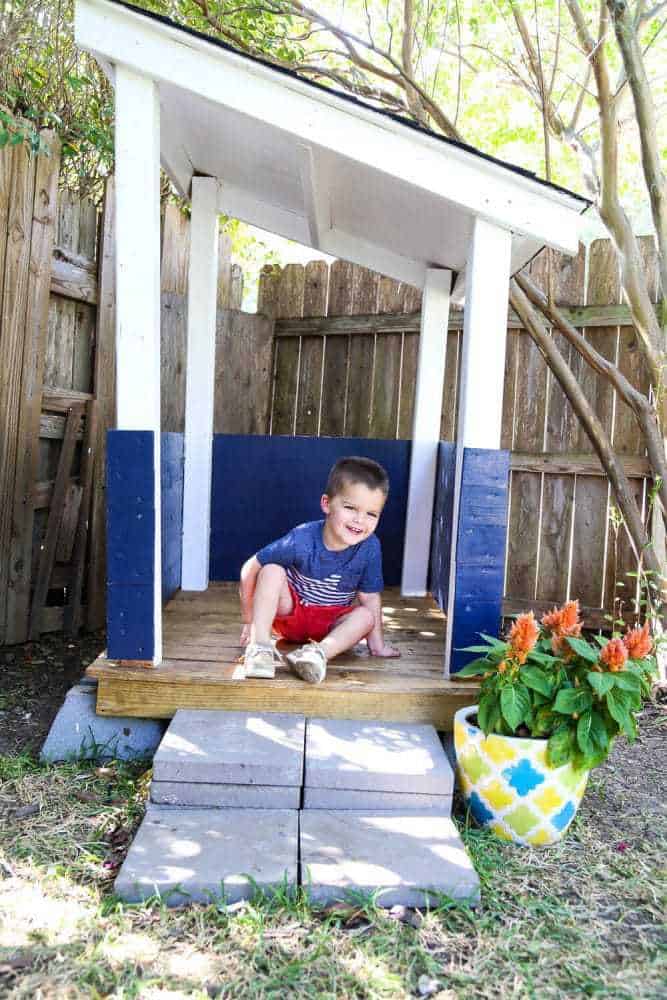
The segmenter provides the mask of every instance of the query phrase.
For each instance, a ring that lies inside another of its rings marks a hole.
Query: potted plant
[[[543,616],[539,625],[532,612],[517,616],[506,641],[482,634],[483,644],[467,647],[467,651],[483,654],[459,671],[458,677],[482,676],[478,705],[460,709],[455,715],[454,732],[458,772],[466,802],[476,820],[502,838],[526,845],[549,845],[561,839],[573,819],[584,792],[590,770],[605,760],[617,735],[622,732],[631,742],[637,735],[636,715],[650,690],[657,663],[648,624],[608,638],[597,635],[592,643],[583,637],[578,602],[571,601]]]

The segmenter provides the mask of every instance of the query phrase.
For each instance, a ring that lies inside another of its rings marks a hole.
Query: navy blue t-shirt
[[[289,582],[305,605],[329,605],[349,606],[353,601],[358,590],[364,593],[379,593],[384,589],[380,542],[374,534],[359,543],[335,552],[326,548],[322,536],[324,520],[302,523],[282,537],[259,550],[255,555],[262,566],[268,563],[278,564],[286,569]]]

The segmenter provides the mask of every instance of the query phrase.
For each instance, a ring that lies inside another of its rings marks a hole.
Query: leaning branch
[[[549,335],[529,300],[514,278],[510,287],[510,303],[559,383],[586,432],[606,472],[613,489],[626,526],[631,544],[636,555],[658,579],[662,580],[661,567],[645,528],[627,476],[613,449],[601,422],[588,401],[568,364]],[[667,581],[663,581],[663,589],[667,590]]]
[[[616,365],[604,358],[580,332],[566,319],[558,308],[524,274],[516,274],[515,280],[530,302],[538,308],[552,326],[556,327],[592,368],[610,382],[623,400],[632,410],[644,436],[654,481],[658,484],[663,511],[667,512],[667,462],[657,416],[647,397],[636,389],[625,377]]]

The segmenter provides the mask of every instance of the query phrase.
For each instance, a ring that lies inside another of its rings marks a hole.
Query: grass
[[[659,836],[635,837],[628,846],[587,808],[587,799],[597,808],[606,792],[602,775],[588,792],[581,814],[564,843],[547,851],[517,849],[468,824],[462,813],[457,820],[482,882],[482,907],[475,911],[447,900],[429,912],[383,911],[363,896],[321,911],[310,906],[304,895],[280,891],[273,900],[260,897],[228,908],[222,903],[169,910],[160,899],[129,907],[112,895],[113,879],[142,814],[150,774],[144,766],[113,763],[101,767],[82,761],[59,765],[42,765],[25,756],[0,758],[0,993],[7,998],[209,998],[399,998],[429,994],[441,998],[663,997],[667,966],[664,931],[664,864]],[[20,819],[24,806],[40,809]]]

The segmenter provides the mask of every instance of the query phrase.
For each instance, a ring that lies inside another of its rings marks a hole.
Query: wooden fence
[[[110,180],[103,210],[57,192],[59,149],[51,135],[51,156],[30,158],[22,146],[0,150],[0,645],[18,642],[43,631],[104,624],[105,560],[105,434],[114,421],[114,274],[113,185]],[[215,432],[410,438],[418,340],[420,292],[344,261],[265,269],[260,284],[257,317],[239,313],[243,275],[229,264],[229,247],[221,237],[217,335]],[[513,451],[505,610],[509,612],[576,596],[598,615],[612,607],[617,582],[635,567],[624,531],[614,526],[608,483],[571,410],[527,335],[509,322],[502,445]],[[573,261],[556,257],[552,271],[556,296],[603,354],[617,361],[634,384],[646,391],[648,380],[621,295],[614,255],[607,241],[598,241]],[[182,431],[185,393],[185,335],[189,221],[172,205],[166,205],[162,235],[162,430]],[[573,357],[585,390],[623,458],[644,511],[647,503],[647,466],[634,418],[612,389]],[[443,440],[454,439],[462,316],[453,314],[447,336],[447,361],[441,430]],[[642,247],[655,298],[657,271],[654,243],[644,239]],[[531,265],[532,276],[545,285],[545,256]]]
[[[113,184],[110,180],[101,213],[90,203],[58,192],[59,148],[51,133],[43,134],[51,149],[50,156],[30,157],[21,145],[0,151],[0,645],[15,643],[63,627],[74,631],[83,622],[93,629],[104,625],[106,565],[105,552],[105,431],[114,424],[114,345],[115,329]],[[184,391],[185,311],[190,223],[174,205],[166,205],[162,230],[162,309],[164,430],[174,429],[174,404],[183,409]],[[231,266],[228,239],[221,236],[219,250],[219,306],[239,309],[242,295],[241,269]],[[219,322],[228,337],[239,325],[231,313]],[[174,307],[182,319],[176,350],[172,340]],[[246,410],[229,429],[242,431],[251,423]],[[248,320],[266,337],[267,320],[253,316]],[[264,419],[268,421],[268,387]]]
[[[276,343],[270,424],[271,433],[397,438],[410,438],[419,330],[419,292],[345,262],[336,261],[329,268],[322,262],[265,269],[261,277],[258,308],[275,318]],[[589,442],[563,394],[529,336],[509,318],[501,446],[513,452],[504,611],[510,613],[530,607],[544,609],[568,597],[579,597],[591,620],[601,623],[620,593],[628,600],[637,584],[625,574],[637,570],[624,529],[614,521],[609,485]],[[626,307],[622,305],[616,258],[609,241],[599,239],[573,259],[553,254],[551,267],[554,296],[604,356],[617,361],[626,376],[644,392],[648,387],[648,377]],[[554,335],[574,366],[586,393],[623,460],[642,508],[646,513],[648,468],[635,419],[607,382],[588,369],[558,334]],[[454,440],[457,414],[462,312],[450,316],[441,424],[442,440]],[[655,301],[657,283],[657,258],[652,239],[643,239],[641,243]],[[542,287],[547,285],[548,257],[545,252],[530,264],[531,277]]]

